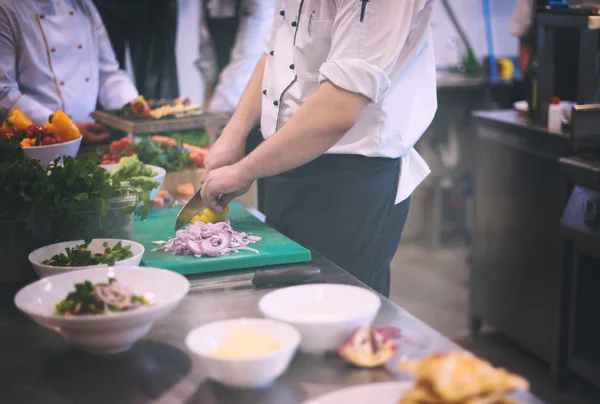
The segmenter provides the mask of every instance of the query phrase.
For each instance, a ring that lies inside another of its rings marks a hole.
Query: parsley
[[[62,165],[55,164],[47,168],[40,165],[38,160],[27,157],[16,142],[6,139],[0,139],[0,221],[7,220],[23,222],[28,230],[38,233],[51,228],[53,223],[60,223],[60,229],[63,234],[73,236],[79,232],[84,224],[84,220],[72,212],[98,211],[104,218],[107,214],[111,199],[132,196],[138,197],[135,206],[123,209],[123,213],[132,213],[136,208],[142,220],[146,218],[152,204],[148,193],[158,185],[153,181],[141,181],[126,185],[114,180],[106,170],[89,160],[79,160],[64,156]]]

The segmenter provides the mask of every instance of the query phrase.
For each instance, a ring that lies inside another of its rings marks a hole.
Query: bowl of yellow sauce
[[[255,388],[267,386],[285,372],[292,360],[300,341],[300,333],[293,327],[282,322],[266,319],[243,318],[216,322],[202,326],[191,331],[186,338],[186,344],[189,350],[197,355],[208,378],[228,386],[238,388]]]

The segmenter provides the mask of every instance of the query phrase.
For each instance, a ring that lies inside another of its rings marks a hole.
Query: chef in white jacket
[[[90,0],[0,0],[0,116],[5,116],[13,109],[20,109],[35,123],[40,125],[46,122],[50,114],[57,110],[64,110],[74,120],[87,140],[102,140],[108,137],[108,133],[98,134],[100,127],[91,121],[90,113],[95,110],[98,100],[105,109],[118,109],[139,95],[128,74],[120,70],[101,18]]]
[[[408,210],[410,194],[429,173],[428,166],[413,147],[431,122],[436,110],[436,72],[430,26],[433,0],[375,1],[339,0],[278,0],[273,26],[260,59],[232,118],[205,160],[206,178],[202,188],[202,197],[212,210],[220,211],[233,198],[247,190],[254,180],[267,177],[264,213],[280,231],[319,252],[382,294],[388,295],[390,284],[390,262],[397,248]],[[244,158],[243,149],[248,132],[259,119],[265,141]]]
[[[200,55],[196,63],[204,78],[206,88],[204,108],[212,112],[232,113],[237,105],[256,64],[263,53],[263,40],[271,27],[275,4],[275,0],[204,0],[201,19],[200,36]]]

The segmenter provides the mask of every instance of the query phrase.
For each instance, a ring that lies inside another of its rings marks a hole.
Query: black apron
[[[356,155],[332,155],[326,154],[299,168],[265,180],[265,214],[274,227],[287,236],[315,250],[384,296],[390,296],[390,263],[396,252],[407,216],[410,203],[408,199],[395,206],[395,201],[399,179],[400,159],[372,158]]]
[[[125,54],[126,44],[129,44],[135,78],[136,86],[139,92],[149,99],[171,99],[179,96],[179,91],[175,51],[176,47],[177,23],[178,17],[177,0],[93,0],[102,18],[121,68],[125,70]]]
[[[207,9],[207,0],[204,3],[204,11],[203,15],[205,19],[206,25],[211,37],[218,67],[217,75],[220,75],[224,68],[228,65],[231,58],[231,53],[234,47],[241,18],[248,15],[246,10],[241,9],[241,1],[238,1],[236,13],[233,17],[225,18],[210,18]],[[259,127],[255,127],[250,133],[247,139],[246,146],[246,154],[248,154],[258,146],[262,142],[263,137]],[[264,180],[258,180],[257,183],[258,210],[263,211],[264,191]]]

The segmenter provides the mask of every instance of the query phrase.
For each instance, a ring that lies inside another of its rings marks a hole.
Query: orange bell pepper
[[[82,136],[78,128],[72,121],[66,113],[62,111],[56,111],[55,113],[49,116],[48,122],[43,126],[51,131],[51,132],[60,137],[61,142],[66,142],[77,139]]]
[[[24,138],[20,143],[21,147],[25,148],[30,147],[35,145],[35,139],[28,138]]]
[[[21,111],[17,109],[13,109],[9,114],[5,121],[0,128],[0,133],[4,134],[8,133],[13,130],[14,127],[17,127],[25,131],[31,124],[32,126],[32,121]]]

